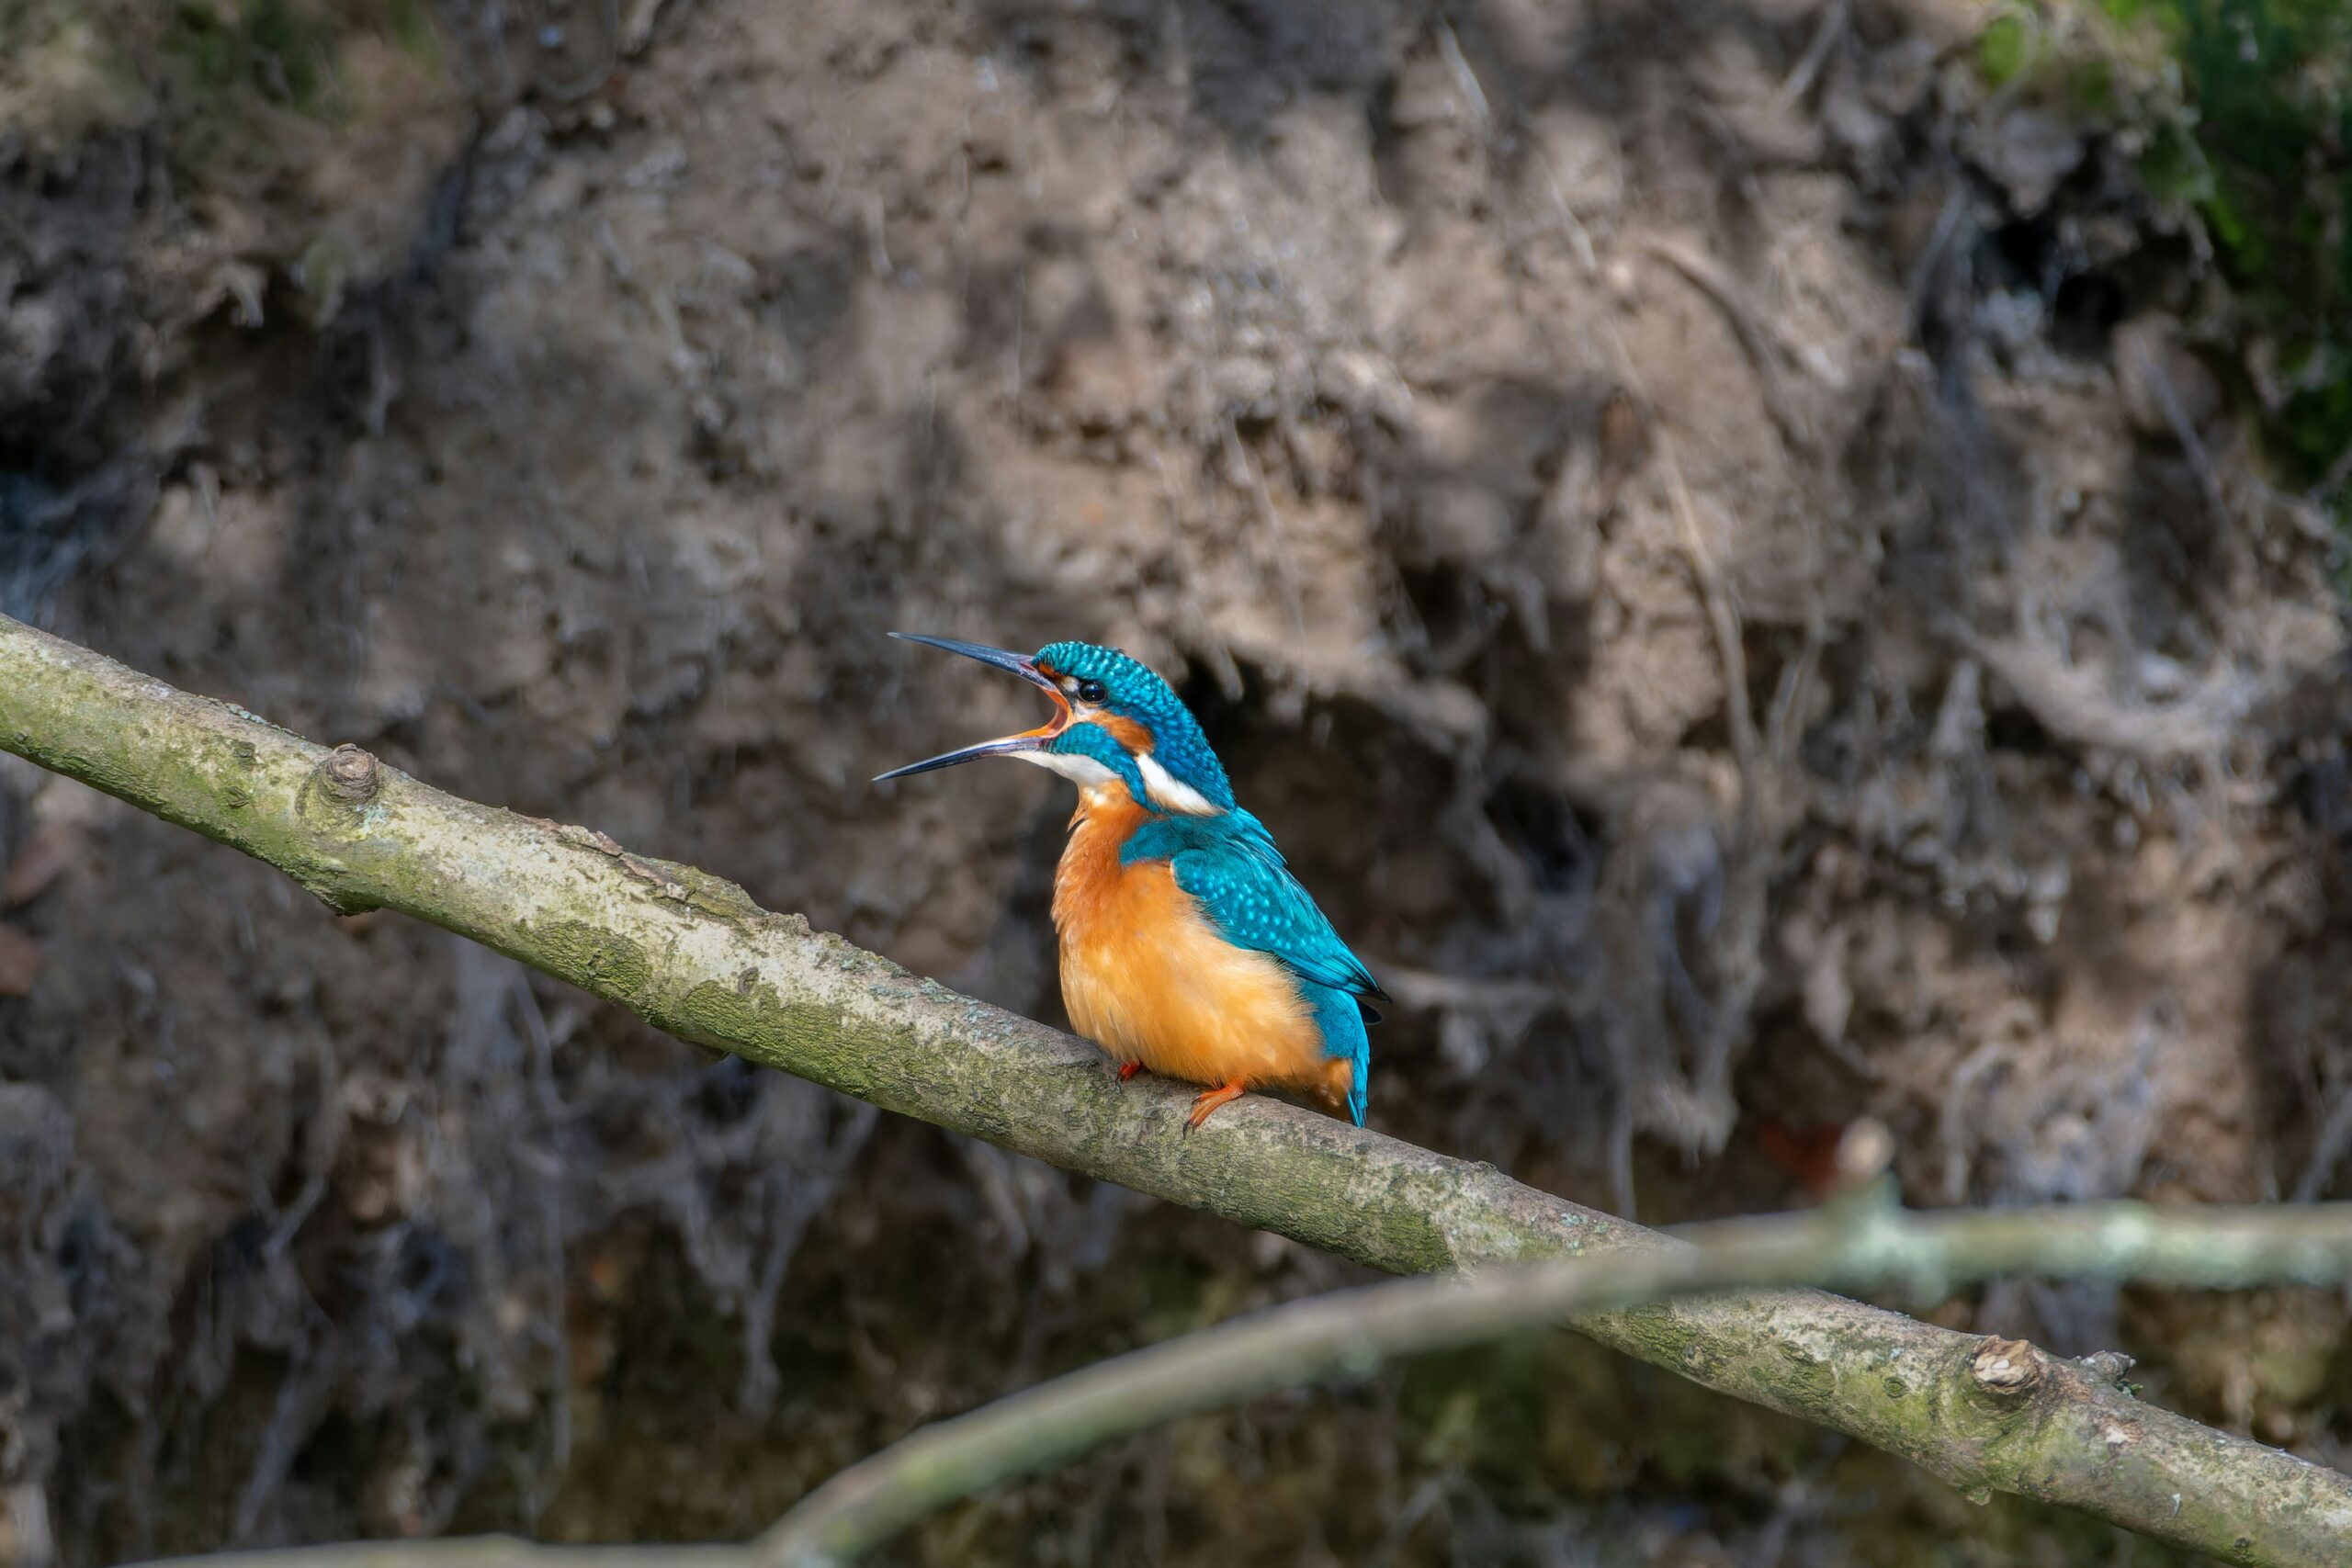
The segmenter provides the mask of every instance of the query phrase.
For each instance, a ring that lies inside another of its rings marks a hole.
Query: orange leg
[[[1118,1080],[1124,1084],[1142,1070],[1141,1061],[1129,1061],[1119,1065],[1117,1073]]]
[[[1206,1090],[1195,1099],[1193,1109],[1186,1120],[1185,1129],[1187,1133],[1196,1129],[1219,1107],[1241,1096],[1245,1091],[1245,1086],[1239,1081],[1230,1081],[1220,1087]]]

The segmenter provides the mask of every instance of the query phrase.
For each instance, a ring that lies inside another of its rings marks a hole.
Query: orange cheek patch
[[[1138,721],[1115,714],[1102,714],[1095,716],[1091,720],[1114,737],[1130,752],[1139,755],[1148,755],[1153,749],[1153,739],[1149,730]]]

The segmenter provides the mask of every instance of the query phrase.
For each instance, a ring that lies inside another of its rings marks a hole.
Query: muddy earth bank
[[[1400,1004],[1375,1037],[1373,1125],[1653,1223],[1808,1202],[1837,1128],[1867,1114],[1894,1128],[1912,1202],[2344,1196],[2352,1090],[2342,626],[2326,530],[2255,462],[2196,231],[2139,186],[2131,130],[1984,83],[1975,44],[1991,9],[1956,0],[1021,2],[281,0],[164,8],[30,0],[1,15],[0,584],[6,610],[325,741],[354,740],[442,786],[699,864],[957,988],[1058,1021],[1046,905],[1067,791],[1009,767],[872,787],[883,767],[1034,720],[1023,691],[883,640],[884,629],[1119,643],[1180,681],[1255,809]],[[14,764],[0,779],[0,1559],[77,1568],[169,1551],[501,1528],[577,1540],[741,1537],[835,1468],[921,1423],[1119,1349],[1354,1278],[1335,1261],[1088,1184],[684,1047],[482,951],[391,916],[334,919],[274,873]],[[1977,1508],[1899,1463],[1559,1339],[1502,1346],[1180,1427],[943,1517],[887,1555],[915,1563],[1974,1563],[2169,1561],[2099,1529],[2007,1502]],[[2139,1356],[2148,1396],[2338,1464],[2352,1436],[2345,1303],[2007,1287],[1955,1297],[1939,1322]]]

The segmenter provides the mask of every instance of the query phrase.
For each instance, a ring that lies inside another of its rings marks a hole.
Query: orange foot
[[[1186,1120],[1185,1129],[1187,1133],[1196,1129],[1219,1107],[1241,1096],[1245,1091],[1245,1085],[1235,1080],[1204,1092],[1195,1099],[1193,1109]]]
[[[1118,1081],[1125,1083],[1142,1070],[1142,1064],[1138,1061],[1129,1061],[1119,1065],[1117,1074]]]

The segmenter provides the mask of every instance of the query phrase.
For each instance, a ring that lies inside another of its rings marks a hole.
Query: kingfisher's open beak
[[[974,643],[935,637],[892,632],[890,637],[954,652],[1012,672],[1040,687],[1053,698],[1057,711],[1047,722],[1037,728],[962,748],[876,775],[875,783],[932,771],[986,757],[1015,755],[1040,750],[1067,728],[1072,720],[1072,708],[1052,678],[1040,670],[1032,657]]]

